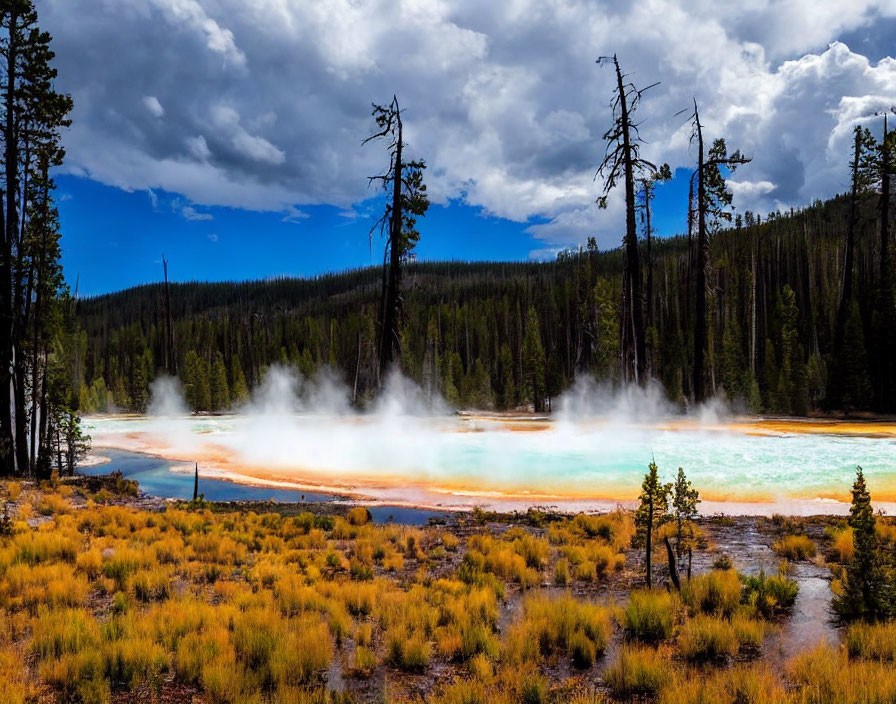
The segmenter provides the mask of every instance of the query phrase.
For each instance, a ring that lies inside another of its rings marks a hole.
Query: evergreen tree
[[[673,485],[661,483],[658,476],[658,469],[656,463],[652,461],[642,483],[642,491],[639,497],[640,503],[635,515],[636,535],[637,544],[645,546],[645,560],[646,584],[648,588],[652,588],[653,584],[652,575],[652,555],[654,544],[654,537],[656,529],[668,519],[668,500]]]
[[[854,552],[852,560],[847,564],[843,593],[833,601],[834,608],[839,617],[844,620],[857,620],[876,621],[885,614],[881,600],[885,586],[882,577],[875,518],[862,469],[858,467],[855,481],[853,485],[849,524],[853,531]]]
[[[779,397],[784,405],[783,411],[790,414],[805,415],[808,411],[808,397],[806,367],[803,358],[803,350],[799,342],[798,323],[799,313],[794,292],[789,285],[785,285],[779,304],[779,314],[781,321],[781,365],[779,373]]]
[[[56,73],[50,35],[39,28],[37,12],[32,0],[11,0],[0,3],[0,67],[3,155],[0,176],[3,186],[0,201],[0,474],[48,477],[54,459],[59,471],[70,471],[83,443],[77,408],[83,375],[82,360],[73,357],[80,334],[74,322],[73,307],[60,267],[59,222],[53,198],[55,187],[51,174],[65,159],[59,132],[70,124],[71,98],[55,91]]]
[[[705,382],[705,357],[707,350],[707,272],[709,265],[709,227],[717,220],[730,222],[731,216],[729,209],[733,197],[726,184],[722,169],[732,173],[737,166],[751,161],[738,151],[728,155],[725,139],[716,139],[707,152],[696,99],[692,117],[693,129],[692,142],[696,142],[698,153],[698,164],[694,175],[697,187],[696,200],[697,232],[695,265],[695,315],[693,357],[693,395],[696,403],[701,403],[706,399]]]
[[[546,393],[545,384],[545,353],[541,338],[539,319],[534,306],[529,308],[526,319],[525,332],[523,343],[523,373],[524,385],[528,399],[532,401],[534,413],[544,412],[544,402]]]
[[[234,355],[231,359],[230,390],[230,399],[232,403],[237,404],[241,403],[247,400],[249,396],[249,392],[239,355]]]
[[[498,358],[499,398],[500,397],[501,408],[512,408],[516,406],[518,401],[517,393],[514,378],[514,364],[509,345],[505,342],[501,346]]]
[[[672,502],[676,524],[676,552],[680,558],[682,555],[685,546],[690,553],[692,549],[692,536],[691,523],[698,515],[697,506],[700,502],[699,493],[686,478],[683,468],[679,467],[676,479],[673,488],[673,497]]]
[[[190,350],[186,356],[183,367],[183,374],[184,396],[189,407],[196,413],[209,410],[211,404],[208,365],[204,359],[200,358],[194,350]]]
[[[146,370],[143,356],[136,358],[134,364],[131,379],[131,390],[130,395],[134,410],[141,413],[145,412],[148,399],[148,384]]]
[[[230,394],[225,363],[221,352],[217,352],[216,357],[211,369],[210,382],[210,407],[212,411],[217,411],[226,410],[230,405]]]
[[[600,380],[617,380],[620,367],[620,348],[619,317],[618,308],[614,299],[610,282],[604,278],[600,278],[594,286],[594,298],[597,317],[595,351],[594,355],[595,363],[595,376]]]
[[[854,143],[852,160],[850,161],[851,185],[843,262],[842,279],[834,332],[834,355],[836,373],[830,376],[831,387],[827,393],[830,404],[838,404],[848,410],[857,401],[856,390],[849,388],[849,376],[856,371],[845,367],[855,365],[846,346],[856,344],[856,330],[847,331],[855,302],[855,285],[856,231],[859,225],[859,215],[861,204],[875,180],[876,172],[874,161],[875,141],[870,131],[857,125],[854,130]],[[864,341],[862,341],[862,352],[864,355]]]
[[[487,372],[480,358],[475,359],[470,377],[469,392],[467,398],[468,405],[474,408],[481,409],[488,409],[492,408],[494,404],[491,383]]]
[[[868,375],[867,357],[865,349],[862,322],[857,301],[853,301],[850,310],[844,329],[842,348],[838,366],[841,374],[839,390],[842,409],[849,411],[867,408],[872,391]]]

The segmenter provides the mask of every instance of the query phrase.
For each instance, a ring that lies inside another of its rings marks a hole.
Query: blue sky
[[[41,26],[52,34],[60,89],[73,97],[72,126],[62,135],[68,158],[57,176],[65,277],[86,296],[158,280],[164,251],[174,280],[234,280],[286,275],[307,276],[380,262],[381,241],[368,248],[369,217],[381,207],[366,180],[388,163],[383,144],[360,145],[373,128],[370,105],[400,96],[409,154],[427,161],[426,181],[433,204],[420,229],[419,259],[516,260],[549,258],[594,236],[602,250],[617,246],[624,223],[623,195],[617,188],[604,212],[594,205],[602,184],[593,180],[611,118],[612,70],[595,64],[596,57],[615,53],[637,87],[660,82],[646,94],[637,114],[645,159],[669,163],[678,175],[656,193],[655,224],[660,237],[684,230],[688,176],[695,160],[686,115],[696,98],[709,142],[718,136],[754,158],[729,180],[736,209],[766,212],[797,207],[845,190],[850,136],[856,123],[878,127],[874,112],[896,105],[896,62],[890,57],[896,31],[896,4],[882,0],[820,3],[815,0],[751,0],[722,4],[708,0],[515,0],[511,2],[390,0],[117,0],[97,6],[97,0],[35,0]]]
[[[308,276],[381,263],[383,242],[379,236],[368,239],[371,220],[367,214],[382,211],[383,198],[372,198],[355,207],[352,218],[341,208],[324,205],[303,208],[303,217],[285,221],[283,214],[222,207],[203,207],[200,219],[188,220],[183,216],[184,196],[162,191],[126,191],[86,178],[62,174],[57,177],[57,194],[63,237],[63,267],[69,285],[81,295],[92,296],[160,279],[162,252],[169,261],[169,276],[173,281],[258,279],[276,276]],[[529,225],[483,214],[481,209],[455,201],[445,205],[433,205],[419,224],[422,238],[416,250],[419,260],[482,260],[503,261],[553,257],[552,252],[542,250],[543,244],[526,231]],[[655,203],[655,229],[664,236],[682,231],[688,175],[682,170],[676,180],[659,188]]]

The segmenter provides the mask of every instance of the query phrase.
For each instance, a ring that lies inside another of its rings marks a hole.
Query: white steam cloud
[[[361,493],[384,500],[463,505],[488,501],[498,493],[536,504],[554,503],[555,498],[607,501],[635,498],[647,464],[655,457],[664,481],[673,479],[679,465],[705,496],[733,501],[786,501],[830,496],[832,490],[848,486],[857,463],[871,475],[886,476],[892,466],[888,444],[863,438],[829,438],[808,434],[756,436],[719,423],[731,413],[724,403],[713,401],[682,416],[657,385],[608,387],[581,378],[555,404],[556,413],[550,421],[472,414],[456,415],[440,398],[432,402],[420,387],[397,373],[388,376],[381,395],[363,412],[350,406],[350,390],[328,369],[305,379],[292,368],[273,366],[248,402],[233,415],[189,416],[177,380],[160,378],[153,385],[149,416],[88,419],[95,446],[147,452],[190,465],[197,460],[203,474]]]

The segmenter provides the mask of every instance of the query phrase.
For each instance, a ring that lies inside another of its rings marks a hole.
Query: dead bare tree
[[[424,216],[429,204],[423,177],[425,162],[421,160],[404,160],[403,125],[397,96],[387,105],[374,104],[372,113],[378,130],[366,138],[362,144],[386,138],[390,157],[389,168],[381,174],[369,177],[369,183],[379,182],[386,193],[390,195],[382,216],[372,227],[369,234],[371,238],[377,230],[385,239],[382,288],[379,316],[378,354],[379,358],[379,383],[395,359],[400,356],[401,343],[400,338],[402,305],[401,286],[402,263],[413,249],[419,238],[419,233],[415,228],[417,218]]]
[[[640,156],[640,146],[643,142],[638,131],[639,124],[632,120],[644,93],[656,84],[639,89],[626,80],[627,76],[622,72],[617,56],[601,56],[597,61],[598,65],[613,64],[617,81],[612,100],[613,124],[604,135],[606,146],[605,155],[595,175],[603,180],[603,190],[597,201],[599,207],[606,208],[609,194],[621,179],[625,190],[626,216],[626,229],[623,241],[625,264],[623,280],[622,359],[624,379],[641,383],[646,381],[646,355],[641,268],[637,234],[635,181],[638,175],[646,172],[655,173],[658,167]]]
[[[693,126],[692,143],[696,142],[698,151],[698,166],[692,177],[697,182],[696,201],[697,235],[695,265],[695,314],[693,364],[693,393],[695,403],[701,403],[706,399],[705,378],[705,354],[707,335],[707,306],[706,302],[707,274],[709,263],[709,246],[708,219],[730,221],[732,216],[729,208],[732,202],[732,194],[727,188],[722,169],[733,172],[737,166],[750,162],[751,158],[743,156],[739,150],[729,155],[724,139],[716,139],[707,153],[696,98],[693,112],[690,119]]]

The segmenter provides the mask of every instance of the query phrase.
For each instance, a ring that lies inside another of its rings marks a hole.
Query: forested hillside
[[[706,384],[709,392],[745,401],[750,410],[801,415],[816,410],[892,410],[896,400],[892,379],[892,330],[881,293],[878,199],[859,201],[855,232],[853,301],[844,324],[842,351],[835,357],[835,336],[850,199],[842,197],[784,216],[756,217],[748,213],[711,238],[708,272]],[[283,279],[256,282],[171,284],[170,289],[173,359],[166,363],[166,301],[164,285],[149,285],[78,302],[82,330],[76,365],[82,411],[146,408],[150,381],[167,366],[182,379],[189,403],[197,410],[222,410],[244,398],[272,363],[292,363],[308,376],[324,364],[335,369],[361,404],[378,386],[376,330],[382,270],[372,268],[305,280]],[[455,406],[506,409],[526,405],[544,409],[580,374],[610,381],[620,381],[623,250],[599,252],[592,246],[545,263],[423,263],[405,265],[401,369],[430,393],[439,393]],[[644,264],[647,370],[662,383],[669,397],[683,404],[693,395],[694,243],[683,237],[653,240],[650,256],[640,244]]]

